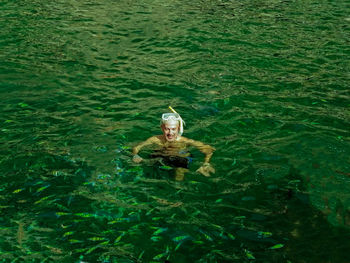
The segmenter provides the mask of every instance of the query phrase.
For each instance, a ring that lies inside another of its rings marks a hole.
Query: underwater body
[[[349,247],[350,228],[349,61],[350,18],[347,1],[225,1],[221,0],[207,1],[58,1],[5,1],[1,3],[0,36],[0,178],[0,262],[287,262],[350,262]],[[132,163],[132,147],[151,136],[161,134],[159,123],[161,114],[168,111],[169,104],[173,106],[186,122],[184,136],[216,147],[211,163],[217,171],[208,178],[196,172],[203,160],[203,154],[195,148],[188,149],[193,160],[182,182],[174,180],[174,167],[152,161],[153,149],[140,153],[147,161],[139,164]]]

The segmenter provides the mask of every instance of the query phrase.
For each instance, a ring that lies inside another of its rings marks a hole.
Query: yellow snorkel
[[[173,113],[178,115],[179,116],[180,128],[180,132],[179,130],[180,136],[183,134],[183,127],[185,124],[185,123],[179,114],[178,114],[170,105],[169,108]]]
[[[170,106],[169,105],[169,109],[174,113],[179,114]]]

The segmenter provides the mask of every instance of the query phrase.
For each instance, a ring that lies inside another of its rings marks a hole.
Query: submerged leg
[[[188,169],[180,167],[179,167],[175,169],[175,180],[178,181],[182,181],[184,178],[185,173],[189,170]]]

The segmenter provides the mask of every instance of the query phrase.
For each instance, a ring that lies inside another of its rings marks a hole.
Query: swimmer
[[[184,175],[187,170],[190,158],[190,154],[187,150],[188,147],[194,146],[205,155],[203,165],[196,171],[206,176],[210,176],[210,173],[215,173],[215,169],[210,165],[210,160],[215,149],[212,147],[201,142],[186,138],[182,136],[183,130],[184,122],[178,113],[174,109],[169,106],[169,108],[174,112],[170,113],[163,113],[161,120],[161,129],[164,134],[151,137],[137,145],[133,149],[133,162],[138,163],[143,162],[143,158],[138,155],[139,151],[144,147],[150,145],[156,145],[161,149],[150,156],[155,157],[162,157],[162,158],[166,165],[175,167],[175,179],[179,181],[183,180]]]

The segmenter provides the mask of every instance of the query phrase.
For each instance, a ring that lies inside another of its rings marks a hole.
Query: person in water
[[[175,168],[175,180],[183,180],[184,174],[188,171],[188,167],[190,160],[190,154],[187,150],[187,148],[193,146],[199,149],[203,153],[205,154],[203,165],[196,171],[206,176],[210,176],[210,173],[215,173],[215,169],[210,165],[210,160],[215,149],[212,147],[201,142],[186,138],[182,136],[184,123],[182,119],[178,113],[170,107],[169,107],[174,113],[163,113],[161,120],[161,129],[163,133],[162,135],[152,136],[145,141],[140,143],[133,148],[133,162],[138,163],[143,162],[143,158],[138,155],[139,151],[144,147],[150,145],[154,145],[158,146],[158,150],[151,154],[152,157],[160,157],[162,161],[161,163]]]

